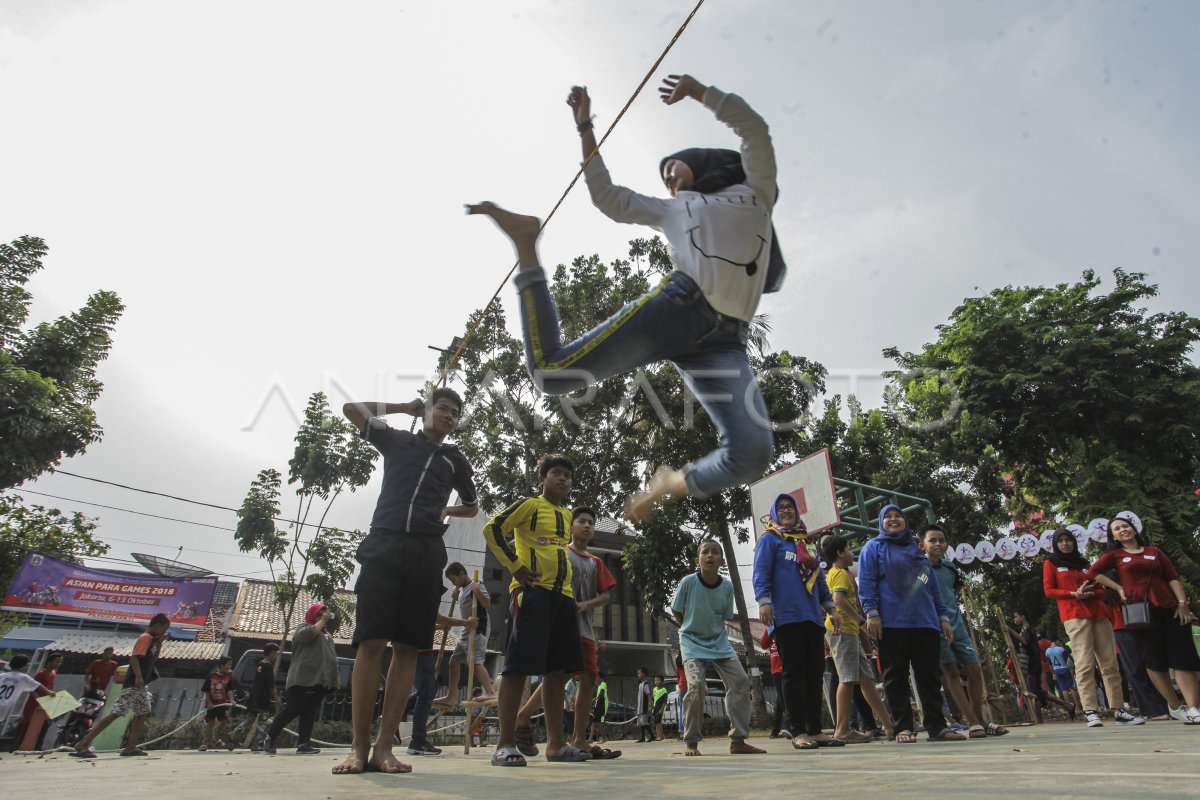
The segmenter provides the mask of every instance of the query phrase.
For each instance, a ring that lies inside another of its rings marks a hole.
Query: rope
[[[586,168],[599,153],[601,148],[670,51],[682,35],[705,1],[699,0],[695,6],[677,30],[614,119],[597,144],[596,148],[588,156],[539,227],[539,234],[543,231],[583,174]],[[451,369],[469,342],[491,306],[498,298],[505,285],[520,265],[516,260],[492,296],[483,308],[483,313],[471,324],[444,367],[436,385],[444,386]]]

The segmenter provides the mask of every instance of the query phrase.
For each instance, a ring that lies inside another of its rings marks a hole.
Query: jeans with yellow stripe
[[[543,268],[520,271],[514,280],[519,292],[528,370],[539,389],[550,395],[566,394],[659,361],[671,361],[720,434],[718,449],[684,468],[685,481],[692,496],[704,498],[731,487],[746,484],[761,477],[772,460],[773,439],[767,411],[746,354],[747,322],[716,313],[692,278],[676,270],[655,287],[573,342],[562,343],[558,315]]]

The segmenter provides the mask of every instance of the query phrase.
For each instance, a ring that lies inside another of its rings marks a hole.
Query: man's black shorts
[[[434,630],[443,592],[443,571],[447,563],[447,554],[442,536],[389,532],[373,529],[360,544],[356,557],[362,568],[354,588],[357,596],[356,623],[352,639],[354,647],[364,641],[379,640],[426,649],[432,648]]]
[[[225,720],[229,718],[230,714],[230,707],[226,706],[224,707],[207,709],[205,716],[205,720]]]
[[[507,630],[507,641],[502,674],[541,675],[553,672],[575,673],[582,670],[583,663],[578,624],[578,613],[574,599],[542,587],[520,588],[512,593]]]

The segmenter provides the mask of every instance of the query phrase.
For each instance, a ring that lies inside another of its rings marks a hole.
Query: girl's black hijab
[[[743,167],[740,153],[734,150],[717,148],[688,148],[667,156],[660,161],[659,176],[661,180],[667,162],[676,159],[687,165],[693,173],[694,183],[688,190],[706,194],[714,193],[737,184],[745,184],[747,177]],[[787,268],[778,244],[778,239],[772,222],[772,237],[770,257],[764,293],[772,293],[781,290],[786,274]]]
[[[1052,549],[1047,558],[1054,566],[1077,570],[1086,570],[1090,567],[1090,563],[1079,551],[1078,543],[1073,533],[1069,529],[1061,528],[1055,531],[1052,538]],[[1060,542],[1065,537],[1070,537],[1075,546],[1071,553],[1065,553],[1060,548]]]

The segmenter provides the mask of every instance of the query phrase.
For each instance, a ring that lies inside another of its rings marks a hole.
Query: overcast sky
[[[599,127],[605,129],[690,9],[692,0],[381,2],[32,2],[0,1],[0,85],[5,90],[0,240],[39,235],[51,246],[45,270],[32,281],[35,321],[75,310],[96,289],[116,290],[128,306],[99,375],[107,387],[97,406],[105,440],[62,467],[81,474],[236,508],[258,469],[287,469],[298,412],[311,392],[325,388],[333,399],[408,400],[435,363],[426,345],[446,345],[490,295],[513,260],[507,244],[486,220],[463,217],[461,203],[488,198],[529,213],[546,214],[578,167],[578,142],[564,98],[572,82],[589,86]],[[762,302],[774,327],[772,342],[828,366],[832,391],[847,392],[854,375],[867,402],[877,400],[884,347],[920,348],[964,297],[1004,285],[1072,282],[1084,269],[1145,271],[1163,290],[1155,308],[1198,312],[1200,230],[1198,97],[1200,6],[1189,2],[784,2],[709,0],[604,148],[615,180],[658,195],[657,159],[685,146],[733,146],[736,140],[697,103],[663,107],[652,88],[666,73],[684,72],[745,97],[770,123],[780,167],[775,225],[791,270],[786,289]],[[231,533],[82,505],[87,501],[230,527],[233,515],[57,475],[23,487],[73,500],[26,499],[99,514],[113,556],[184,551],[183,560],[232,574],[259,574],[265,565],[233,553]],[[624,258],[627,240],[649,232],[603,219],[579,186],[543,235],[542,254],[552,265],[582,254]],[[379,484],[378,474],[368,487],[334,507],[331,523],[366,528]]]

